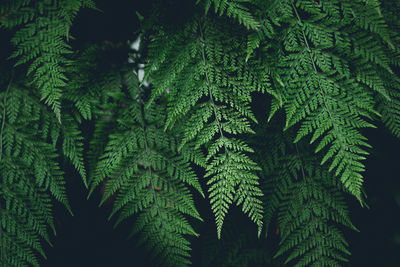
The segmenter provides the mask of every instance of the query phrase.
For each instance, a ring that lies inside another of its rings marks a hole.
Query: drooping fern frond
[[[390,36],[389,37],[395,48],[394,50],[386,50],[389,66],[393,66],[393,70],[397,75],[391,75],[386,72],[379,72],[383,83],[388,92],[390,100],[381,96],[378,99],[378,110],[382,116],[381,119],[387,127],[396,137],[400,138],[400,81],[399,77],[400,57],[400,37],[398,33],[400,30],[400,22],[396,18],[400,11],[400,3],[397,1],[383,1],[382,4],[386,20],[389,27]]]
[[[116,56],[110,46],[106,44],[101,46],[90,44],[81,52],[76,53],[74,57],[75,67],[71,72],[74,73],[69,83],[65,88],[65,92],[63,96],[65,110],[69,110],[73,112],[73,117],[78,123],[82,123],[82,119],[87,121],[94,120],[94,133],[90,140],[90,150],[85,153],[88,165],[89,176],[93,176],[93,172],[100,156],[104,153],[105,147],[109,139],[109,135],[113,132],[117,124],[116,120],[120,114],[119,105],[110,103],[106,108],[98,108],[99,104],[111,97],[107,94],[114,94],[120,92],[122,85],[121,81],[120,70],[115,68],[111,68],[111,62],[108,58]],[[83,178],[83,174],[79,171],[81,164],[77,162],[76,168],[80,173]],[[80,155],[81,151],[70,151],[75,155]],[[77,136],[74,138],[81,138]],[[84,177],[84,183],[86,184]]]
[[[96,8],[92,0],[64,0],[50,1],[46,0],[36,1],[16,1],[10,0],[0,4],[0,14],[7,14],[6,18],[0,21],[0,27],[5,27],[9,29],[19,27],[15,33],[11,40],[16,49],[10,57],[17,59],[15,66],[27,63],[30,63],[26,74],[31,75],[32,83],[41,92],[41,99],[53,109],[59,121],[61,121],[61,102],[62,90],[68,82],[68,76],[66,72],[66,67],[72,63],[67,55],[72,53],[71,46],[64,40],[70,38],[69,30],[72,25],[72,21],[82,7]]]
[[[40,237],[50,243],[46,227],[50,226],[55,234],[50,193],[72,213],[65,192],[63,174],[56,159],[58,155],[56,145],[60,130],[55,116],[46,106],[40,103],[38,95],[31,90],[24,81],[15,78],[8,84],[1,83],[2,89],[0,93],[0,115],[1,119],[0,142],[0,238],[1,266],[39,266],[35,251],[46,257],[40,243]],[[47,142],[52,139],[53,144]]]
[[[393,134],[396,137],[400,138],[400,78],[390,75],[386,75],[383,79],[385,87],[388,89],[388,93],[390,97],[390,101],[383,97],[379,97],[378,100],[379,105],[378,110],[382,116],[381,119],[382,121]]]
[[[116,89],[107,93],[109,98],[114,100],[112,105],[125,101],[126,107],[119,107],[117,122],[118,123],[109,136],[108,141],[90,178],[90,195],[100,182],[105,181],[105,190],[100,205],[112,195],[117,194],[109,219],[118,212],[120,213],[115,227],[125,219],[134,214],[139,214],[130,236],[141,232],[139,244],[144,243],[151,252],[152,258],[158,257],[165,266],[186,266],[190,264],[189,256],[190,242],[183,236],[188,235],[198,236],[183,214],[202,220],[194,205],[191,193],[186,185],[193,187],[204,196],[202,190],[195,174],[191,168],[190,163],[177,153],[177,144],[173,135],[162,131],[165,119],[165,105],[159,104],[144,110],[143,93],[139,87],[139,82],[136,74],[131,71],[123,77],[126,87],[126,92]],[[115,110],[106,102],[102,107],[111,110]]]
[[[262,205],[259,199],[262,195],[258,185],[258,178],[255,172],[259,168],[247,155],[254,151],[242,140],[237,137],[241,134],[253,133],[249,120],[256,120],[248,105],[251,100],[251,93],[260,89],[253,72],[246,68],[251,65],[245,62],[246,53],[241,48],[245,47],[245,39],[242,31],[223,23],[223,19],[196,16],[179,29],[155,26],[155,30],[150,37],[154,40],[149,45],[149,60],[146,66],[146,73],[151,79],[154,85],[150,103],[159,96],[166,94],[169,101],[167,112],[166,129],[170,129],[177,125],[182,125],[183,134],[180,147],[188,143],[195,143],[195,149],[205,149],[207,163],[205,176],[208,180],[211,207],[216,218],[217,234],[220,238],[222,226],[230,204],[234,202],[238,205],[243,203],[242,210],[258,225],[260,234],[262,227]]]
[[[268,155],[260,149],[257,158],[263,168],[263,191],[265,195],[264,201],[266,206],[265,215],[265,224],[269,226],[273,217],[277,216],[278,227],[281,238],[279,249],[273,258],[286,257],[285,264],[292,266],[341,266],[342,261],[348,262],[346,256],[350,255],[347,244],[339,228],[332,223],[338,223],[357,231],[350,220],[346,204],[342,195],[343,186],[330,174],[325,166],[320,166],[311,149],[302,141],[292,145],[293,137],[295,133],[292,129],[287,131],[282,137],[279,132],[279,124],[274,121],[267,126],[263,125],[257,133],[257,137],[254,141],[258,148],[265,147],[263,151],[268,151]]]
[[[62,151],[64,156],[67,157],[78,172],[81,177],[83,181],[85,186],[88,187],[87,180],[86,169],[84,165],[83,152],[83,138],[80,130],[79,130],[77,121],[73,120],[75,119],[67,113],[62,113],[62,125],[60,126],[61,130],[62,140]]]
[[[115,48],[112,44],[96,45],[89,44],[82,52],[77,52],[73,58],[75,67],[67,69],[71,75],[70,82],[65,87],[64,93],[62,97],[64,109],[70,111],[71,115],[65,118],[62,123],[68,123],[60,128],[69,130],[65,135],[67,138],[63,144],[64,154],[70,159],[74,166],[81,176],[86,187],[88,186],[86,180],[86,173],[83,162],[83,138],[77,125],[82,123],[82,119],[88,121],[97,116],[101,116],[103,118],[95,121],[95,131],[94,136],[91,140],[91,145],[92,149],[86,154],[88,162],[88,169],[93,170],[98,160],[98,158],[104,151],[110,132],[116,125],[115,116],[112,119],[104,114],[112,111],[108,110],[98,109],[97,106],[102,100],[98,98],[108,90],[113,93],[112,89],[121,90],[121,80],[119,71],[115,68],[110,68],[112,65],[108,58],[115,57]],[[73,147],[69,146],[67,142],[73,142],[77,145]],[[106,131],[103,127],[108,127],[110,131]],[[95,64],[96,68],[92,69]]]
[[[352,224],[349,219],[346,205],[343,198],[336,188],[331,188],[329,182],[331,178],[326,170],[320,170],[320,166],[313,170],[311,165],[307,166],[299,165],[304,167],[304,177],[299,181],[290,185],[278,212],[278,222],[281,233],[281,237],[280,248],[274,257],[287,253],[285,264],[294,260],[296,261],[296,266],[344,266],[340,263],[343,261],[347,262],[346,256],[351,254],[348,250],[348,244],[344,238],[339,228],[329,223],[330,220],[342,224],[351,228],[357,230]]]
[[[275,69],[284,84],[276,83],[276,90],[281,93],[286,113],[286,130],[300,122],[295,142],[312,133],[310,143],[320,140],[314,152],[325,151],[321,164],[330,161],[330,171],[340,178],[346,189],[361,201],[362,173],[366,168],[362,162],[368,153],[365,149],[371,147],[360,132],[360,128],[376,127],[366,120],[380,115],[374,108],[379,96],[388,99],[389,96],[382,80],[383,75],[393,75],[385,50],[390,49],[391,38],[381,15],[364,15],[379,11],[374,3],[360,3],[363,1],[271,1],[271,11],[266,11],[267,16],[269,12],[280,15],[274,19],[280,22],[281,27],[276,27],[276,34],[282,42],[275,52],[275,58],[280,58],[280,62],[275,61]]]

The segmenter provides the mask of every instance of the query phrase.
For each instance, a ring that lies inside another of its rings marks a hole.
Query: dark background
[[[112,208],[110,204],[97,208],[100,201],[100,195],[99,191],[86,201],[87,192],[78,174],[68,166],[66,170],[67,190],[74,217],[70,216],[64,208],[56,203],[55,210],[57,237],[52,236],[53,248],[45,245],[45,249],[48,259],[41,262],[42,267],[83,267],[94,266],[98,267],[159,266],[149,260],[146,250],[142,247],[136,247],[134,238],[125,240],[134,222],[134,217],[125,221],[113,230],[113,219],[110,223],[106,222]],[[360,206],[353,198],[349,197],[349,204],[351,219],[360,232],[346,231],[345,236],[350,245],[351,256],[350,260],[351,266],[400,266],[400,140],[393,137],[380,123],[377,129],[369,130],[364,132],[373,148],[372,153],[366,161],[365,186],[368,197],[367,201],[370,206],[369,210]],[[120,41],[125,42],[128,38],[131,42],[137,38],[134,34],[139,25],[135,10],[146,16],[151,10],[151,1],[144,2],[115,0],[111,1],[96,1],[98,7],[105,12],[82,10],[75,21],[71,34],[76,38],[72,45],[78,47],[85,42]],[[213,216],[210,211],[207,199],[202,199],[196,192],[194,196],[196,205],[205,222],[201,224],[194,222],[195,228],[200,234],[217,234]],[[255,226],[242,214],[238,208],[231,207],[226,220],[235,220],[237,228],[249,228],[256,233]],[[193,266],[200,266],[200,260],[202,256],[202,242],[200,237],[192,242],[192,258]],[[90,133],[92,125],[87,124],[81,129]],[[9,35],[3,33],[1,40],[9,40]],[[1,53],[8,53],[7,49]]]

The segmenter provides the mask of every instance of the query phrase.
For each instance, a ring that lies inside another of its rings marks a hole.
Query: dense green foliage
[[[207,198],[216,223],[216,236],[224,242],[210,241],[203,266],[263,266],[277,264],[304,266],[342,266],[351,250],[342,233],[343,226],[358,231],[350,220],[345,195],[353,195],[362,205],[366,205],[363,183],[364,161],[371,147],[362,132],[363,128],[376,128],[374,122],[381,120],[395,136],[400,138],[400,22],[396,17],[400,9],[399,1],[357,0],[241,0],[155,1],[151,14],[144,17],[138,14],[141,21],[139,50],[129,50],[129,43],[85,44],[85,48],[72,48],[70,29],[81,8],[96,9],[94,1],[73,0],[9,0],[0,2],[0,29],[11,33],[13,49],[0,74],[0,266],[39,266],[36,253],[45,254],[40,242],[42,238],[50,244],[47,227],[55,231],[51,195],[70,211],[61,164],[66,160],[75,167],[88,191],[88,198],[103,182],[104,192],[100,205],[113,197],[113,208],[109,219],[118,214],[116,226],[128,217],[137,216],[130,236],[139,234],[139,244],[143,243],[162,266],[190,266],[191,238],[200,236],[193,225],[203,220],[195,206],[193,193]],[[225,231],[224,221],[233,202],[257,225],[258,238],[266,238],[270,227],[276,226],[280,237],[279,248],[269,250],[245,249],[250,233]],[[80,126],[90,120],[95,126],[86,152]],[[188,12],[177,14],[177,3]]]

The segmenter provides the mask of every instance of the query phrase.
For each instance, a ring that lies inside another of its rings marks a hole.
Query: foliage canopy
[[[109,219],[118,214],[115,226],[134,214],[138,216],[130,236],[140,234],[139,240],[163,266],[190,266],[191,237],[199,237],[192,219],[203,220],[193,201],[193,193],[207,198],[216,223],[216,233],[232,250],[224,264],[213,258],[219,244],[209,245],[209,263],[240,266],[286,264],[298,266],[343,266],[351,252],[342,232],[342,226],[358,231],[350,220],[345,195],[353,195],[362,205],[366,205],[363,183],[364,161],[372,148],[361,130],[376,127],[374,123],[381,120],[394,135],[400,139],[400,22],[395,15],[400,13],[400,1],[356,0],[240,0],[154,1],[151,14],[140,15],[139,49],[128,50],[130,43],[88,43],[81,47],[72,47],[70,30],[78,13],[84,8],[98,9],[92,0],[9,0],[0,2],[0,29],[11,33],[10,41],[14,49],[2,66],[0,79],[0,266],[39,266],[37,253],[45,257],[41,239],[50,243],[47,226],[55,233],[52,196],[72,213],[68,201],[62,167],[63,160],[68,160],[80,175],[90,197],[101,184],[105,185],[101,205],[110,198],[115,198]],[[280,237],[279,248],[272,251],[249,250],[242,254],[238,253],[248,236],[224,232],[224,222],[233,203],[257,225],[259,239],[276,220]],[[96,127],[89,140],[84,139],[81,126],[92,121]],[[177,14],[176,5],[180,5],[188,12]],[[84,142],[89,144],[89,150],[84,150]]]

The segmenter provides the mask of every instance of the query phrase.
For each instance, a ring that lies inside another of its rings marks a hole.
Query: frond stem
[[[221,138],[224,138],[224,135],[222,129],[220,120],[218,118],[217,114],[216,105],[214,101],[211,89],[211,83],[207,71],[205,71],[205,74],[207,85],[210,98],[210,101],[212,104],[215,117],[215,121],[216,121],[218,126]],[[202,44],[202,47],[201,52],[203,61],[205,65],[209,62],[208,61],[206,58],[205,53],[205,40],[203,31],[202,27],[201,22],[199,24],[200,36]],[[229,154],[229,152],[224,143],[224,147],[226,154]]]

